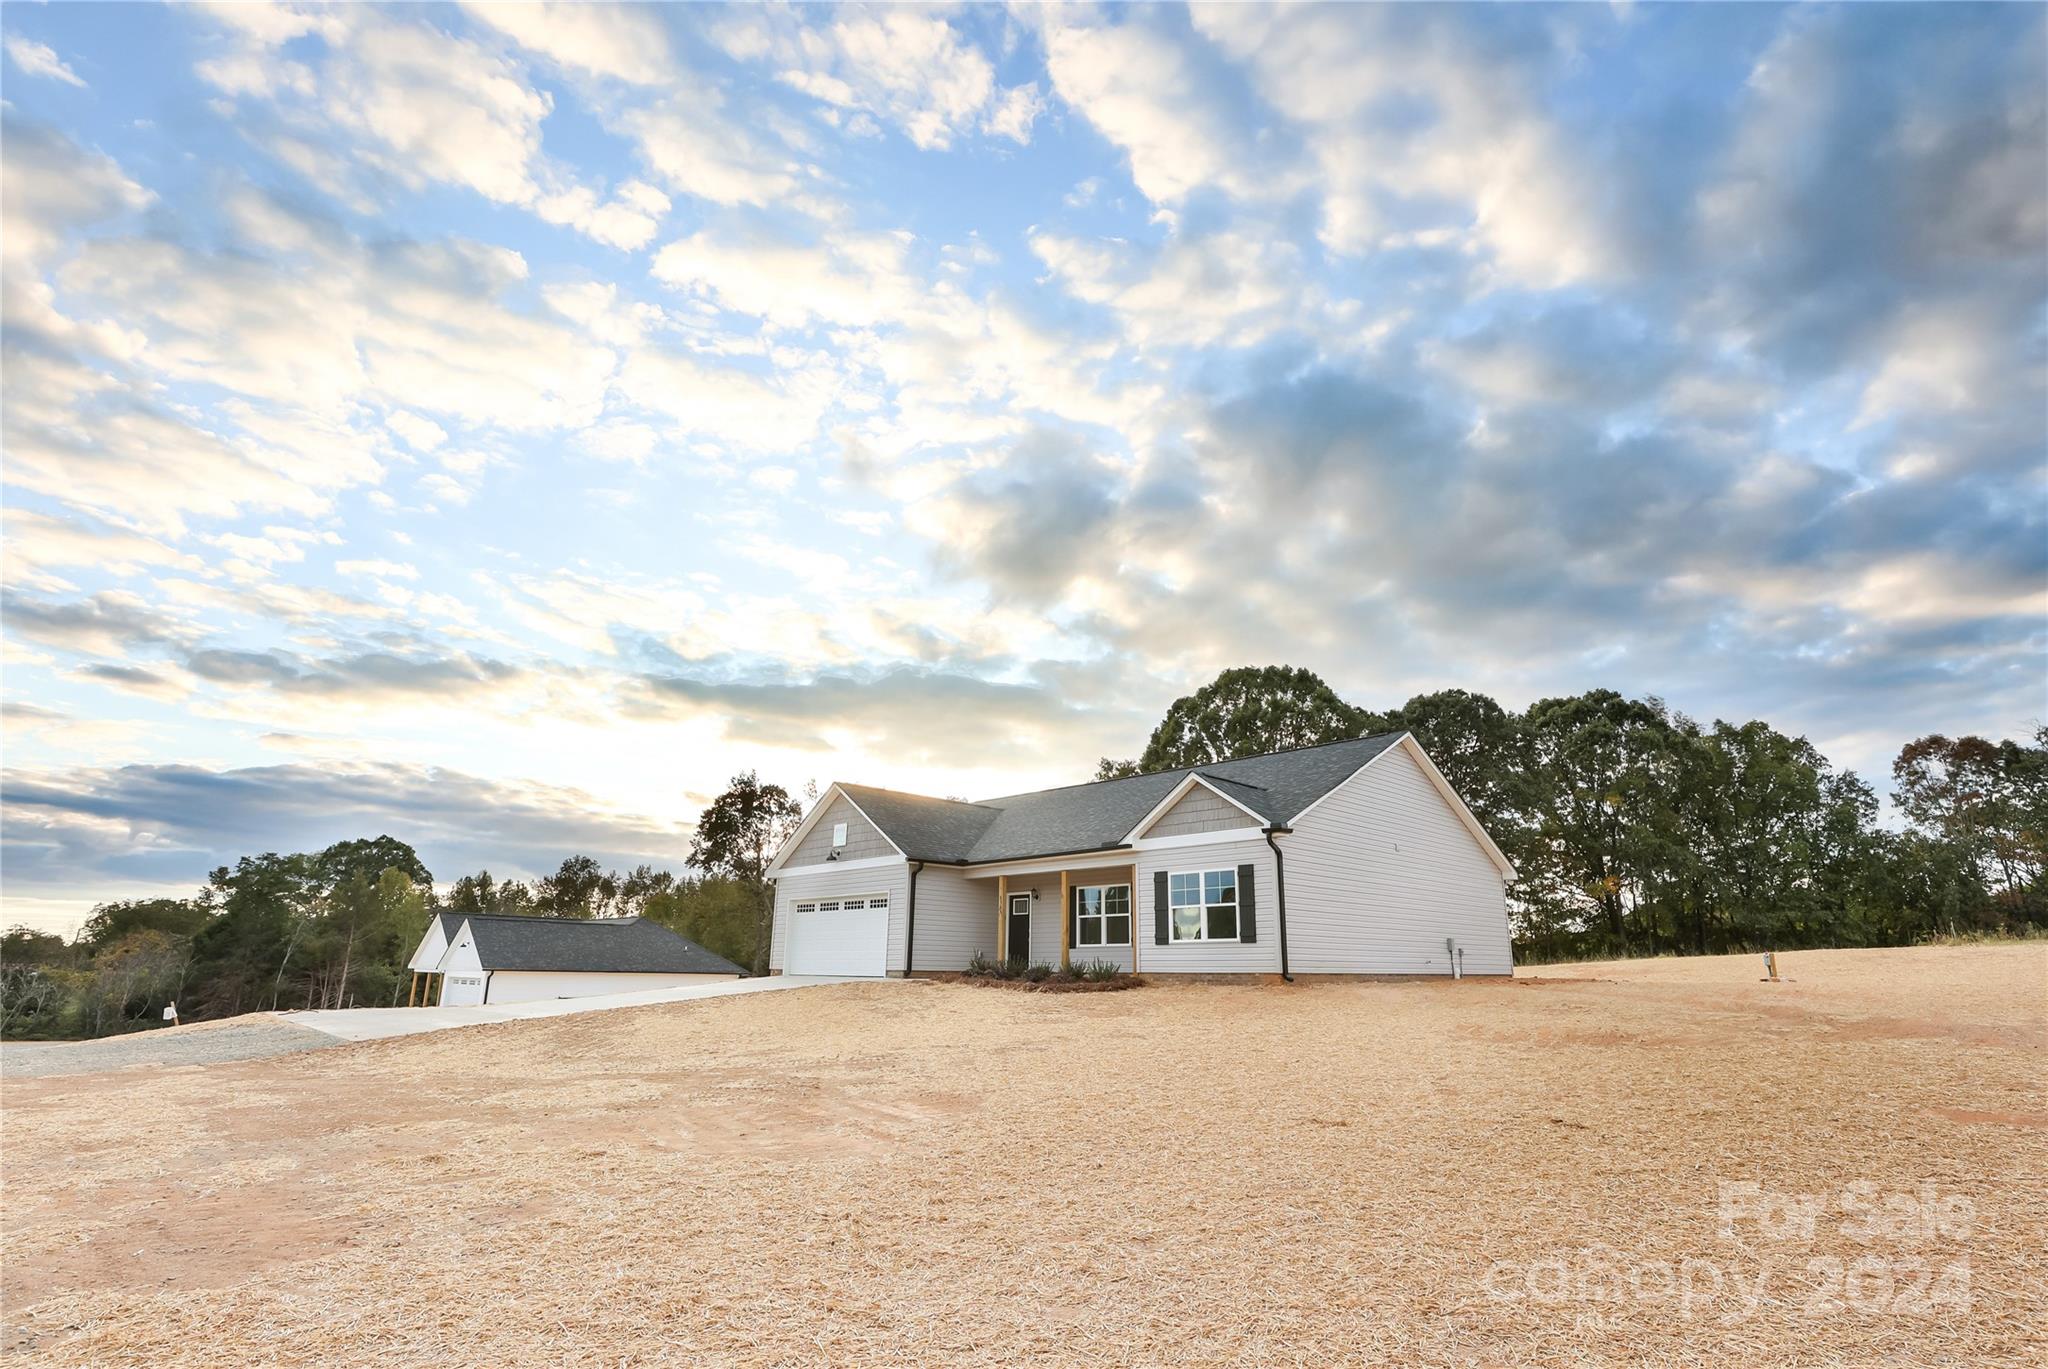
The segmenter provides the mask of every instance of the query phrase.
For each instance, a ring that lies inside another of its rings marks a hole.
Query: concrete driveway
[[[851,982],[915,982],[900,980],[857,981],[841,977],[777,975],[765,977],[609,995],[506,1004],[411,1008],[363,1008],[290,1012],[277,1015],[285,1022],[344,1040],[357,1041],[409,1035],[496,1022],[551,1017],[653,1004],[691,1001],[741,994],[782,991],[818,985]]]

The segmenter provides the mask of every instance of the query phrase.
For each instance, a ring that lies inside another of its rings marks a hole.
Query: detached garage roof
[[[1136,827],[1193,774],[1272,825],[1285,825],[1407,734],[1398,732],[1126,778],[968,802],[927,797],[843,783],[836,786],[910,859],[946,864],[969,864],[1078,853],[1117,846],[1127,841]]]
[[[590,919],[473,914],[442,914],[455,930],[467,922],[481,966],[484,970],[602,973],[744,974],[738,966],[657,923],[639,917]]]

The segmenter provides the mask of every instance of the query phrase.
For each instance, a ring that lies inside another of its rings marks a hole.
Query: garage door
[[[448,973],[445,977],[440,1002],[441,1006],[477,1005],[483,1003],[485,991],[485,977],[481,972],[473,973]]]
[[[884,976],[889,898],[884,896],[799,901],[794,907],[785,966],[786,973],[878,977]]]

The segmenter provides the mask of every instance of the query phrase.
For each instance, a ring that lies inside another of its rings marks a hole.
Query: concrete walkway
[[[654,1004],[692,1001],[733,995],[797,989],[817,985],[851,982],[907,983],[911,980],[854,980],[838,977],[776,975],[765,977],[589,997],[544,1000],[507,1004],[411,1008],[312,1010],[278,1014],[283,1021],[344,1040],[357,1041],[409,1035],[488,1023],[551,1017]]]

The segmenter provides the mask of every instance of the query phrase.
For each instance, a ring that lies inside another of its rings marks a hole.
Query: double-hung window
[[[1075,945],[1079,947],[1121,947],[1130,945],[1132,936],[1131,890],[1129,885],[1082,886],[1075,890]]]
[[[1236,869],[1227,869],[1170,873],[1169,878],[1169,934],[1172,942],[1213,941],[1236,941],[1239,937]]]

